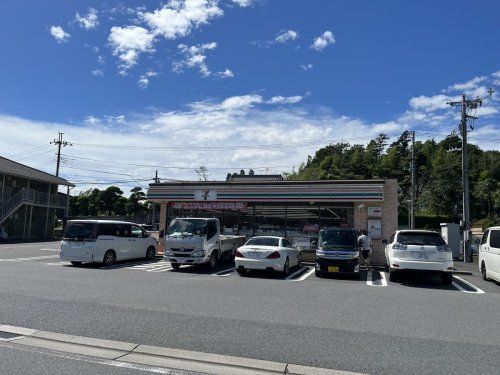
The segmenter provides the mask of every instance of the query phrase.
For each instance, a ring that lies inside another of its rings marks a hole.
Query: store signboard
[[[382,238],[381,221],[381,219],[368,219],[368,233],[372,240],[373,239],[378,240]]]
[[[381,217],[382,213],[381,207],[368,207],[368,217]]]
[[[247,202],[172,202],[170,207],[177,209],[189,209],[210,210],[246,210],[247,206]]]
[[[305,224],[303,230],[305,232],[319,232],[319,224]]]
[[[203,189],[205,190],[195,190],[194,193],[194,200],[199,201],[217,201],[217,190],[207,190]]]

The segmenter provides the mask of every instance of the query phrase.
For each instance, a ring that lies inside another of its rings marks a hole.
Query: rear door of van
[[[97,228],[95,223],[91,222],[68,221],[64,231],[63,238],[61,245],[62,256],[67,260],[79,262],[91,262],[95,260],[93,255],[97,242]]]

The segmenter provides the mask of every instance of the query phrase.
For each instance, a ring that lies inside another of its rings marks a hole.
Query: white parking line
[[[26,261],[37,260],[53,258],[57,258],[60,256],[58,255],[48,255],[46,256],[27,257],[21,258],[10,258],[0,259],[0,262],[9,262]]]
[[[287,280],[291,279],[298,274],[303,271],[305,267],[300,267],[298,270],[291,274],[286,277],[285,280]]]
[[[452,277],[459,280],[463,283],[476,290],[474,291],[470,291],[466,290],[458,284],[454,282],[452,282],[452,285],[456,288],[465,293],[478,294],[485,294],[485,292],[479,288],[467,281],[462,278],[459,277],[455,275]]]
[[[302,281],[309,277],[309,276],[315,272],[315,268],[313,266],[310,270],[300,277],[296,279],[291,280],[294,281]]]
[[[217,272],[213,274],[210,275],[214,276],[225,277],[229,276],[230,272],[234,271],[235,269],[235,267],[231,267]],[[224,273],[228,273],[227,275]]]
[[[60,250],[58,247],[57,249],[51,248],[42,248],[38,250],[43,251],[47,251],[60,252]]]
[[[172,267],[169,263],[168,265],[158,266],[154,268],[148,269],[145,271],[150,272],[164,272],[169,270],[173,268]]]
[[[384,272],[374,271],[380,274],[380,284],[376,283],[374,283],[373,279],[373,275],[372,271],[368,271],[367,274],[367,280],[366,282],[368,286],[381,287],[385,287],[387,286],[387,282],[385,277],[385,273]]]

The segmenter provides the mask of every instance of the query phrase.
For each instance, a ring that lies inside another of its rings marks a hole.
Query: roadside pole
[[[463,216],[461,224],[463,231],[463,251],[464,262],[471,263],[472,259],[470,251],[470,241],[471,237],[470,228],[469,193],[468,169],[468,151],[467,147],[468,123],[467,124],[468,119],[475,120],[479,118],[467,114],[467,110],[476,110],[482,105],[482,101],[494,93],[494,89],[490,88],[486,95],[468,101],[463,93],[461,101],[450,102],[446,103],[452,106],[460,106],[461,112],[460,130],[462,141],[462,179],[463,195],[462,200],[463,205]],[[469,129],[473,131],[473,126]]]
[[[415,215],[416,207],[415,209],[416,199],[415,189],[416,187],[416,173],[415,168],[416,170],[415,149],[415,131],[412,131],[412,140],[411,163],[411,186],[410,209],[410,229],[415,229]]]

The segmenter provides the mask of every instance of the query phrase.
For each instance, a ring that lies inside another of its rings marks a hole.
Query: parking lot
[[[292,363],[366,373],[447,373],[480,374],[497,373],[500,355],[498,313],[500,306],[500,285],[482,280],[475,270],[472,275],[455,275],[452,286],[445,286],[427,277],[404,277],[397,283],[389,282],[386,274],[380,270],[362,271],[360,279],[348,277],[315,277],[312,265],[293,269],[287,278],[277,274],[257,273],[239,276],[230,262],[220,263],[214,271],[185,266],[176,272],[161,258],[123,262],[107,267],[88,265],[77,267],[58,260],[58,242],[28,244],[0,245],[0,309],[1,323],[71,334],[260,359],[285,361]]]

